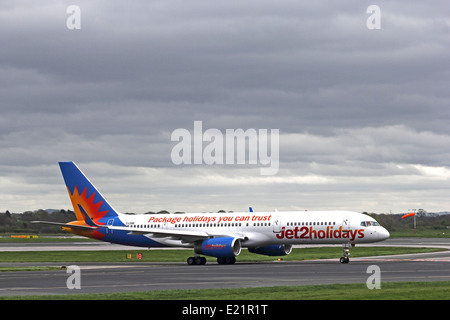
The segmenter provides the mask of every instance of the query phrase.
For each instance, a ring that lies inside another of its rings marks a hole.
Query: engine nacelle
[[[248,248],[249,252],[263,255],[272,256],[282,256],[290,254],[292,250],[292,245],[288,245],[284,244],[282,245],[271,245],[264,247],[252,248]]]
[[[213,238],[207,239],[203,241],[199,241],[195,243],[194,248],[195,253],[219,258],[220,257],[234,257],[239,255],[241,251],[241,244],[240,239],[228,237],[226,238]]]

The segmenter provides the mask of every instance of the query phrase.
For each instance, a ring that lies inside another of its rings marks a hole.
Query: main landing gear
[[[204,257],[197,256],[195,257],[189,257],[187,260],[187,264],[190,265],[205,265],[206,263],[206,258]]]
[[[190,265],[205,265],[206,263],[206,258],[204,257],[196,256],[194,257],[189,257],[187,260],[187,264]],[[217,263],[220,264],[233,264],[236,262],[236,258],[234,257],[228,257],[222,258],[224,257],[220,257],[218,258],[217,259]]]
[[[218,265],[219,264],[234,264],[236,262],[236,258],[234,257],[228,257],[224,258],[221,257],[217,258]]]
[[[348,243],[344,243],[343,246],[343,255],[340,259],[340,263],[349,263],[350,249],[350,247],[354,247],[356,245]]]

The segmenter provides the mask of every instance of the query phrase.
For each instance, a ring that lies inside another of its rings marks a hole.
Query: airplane
[[[252,253],[270,256],[283,256],[291,253],[293,245],[326,244],[343,244],[343,254],[339,261],[343,263],[349,263],[350,249],[357,244],[378,242],[389,238],[389,232],[370,216],[352,211],[326,211],[254,212],[252,208],[247,212],[219,213],[196,213],[129,215],[117,212],[83,173],[74,162],[59,162],[60,167],[75,213],[77,220],[67,223],[44,221],[33,221],[33,223],[41,223],[61,226],[63,230],[78,235],[116,244],[151,248],[170,247],[194,248],[194,256],[186,258],[189,265],[206,265],[206,256],[215,257],[219,264],[234,264],[243,247]]]

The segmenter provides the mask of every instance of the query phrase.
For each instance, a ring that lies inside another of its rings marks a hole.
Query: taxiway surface
[[[342,283],[365,283],[371,274],[367,274],[369,265],[378,265],[381,271],[381,282],[404,281],[439,281],[450,280],[450,251],[436,253],[360,258],[352,258],[350,264],[339,264],[338,259],[285,262],[253,263],[237,263],[233,265],[219,265],[212,261],[203,266],[188,266],[185,262],[175,263],[82,263],[78,264],[81,270],[81,289],[68,289],[66,285],[69,275],[65,270],[18,272],[0,272],[0,296],[94,293],[122,292],[156,290],[253,287]],[[450,239],[393,239],[379,244],[398,246],[402,245],[419,247],[426,246],[450,248]],[[45,248],[49,244],[40,244]],[[58,265],[49,263],[46,265]]]

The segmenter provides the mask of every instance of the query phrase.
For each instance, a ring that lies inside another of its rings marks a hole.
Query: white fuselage
[[[242,239],[242,247],[259,247],[274,244],[339,244],[348,243],[352,244],[377,242],[389,238],[389,232],[368,215],[347,211],[295,211],[291,212],[245,212],[223,213],[192,213],[170,214],[134,215],[120,215],[120,219],[126,226],[135,230],[164,230],[176,232],[204,232],[214,237],[222,235],[238,237]],[[192,244],[175,238],[165,237],[154,237],[149,233],[149,238],[165,246],[184,247],[191,247]]]

